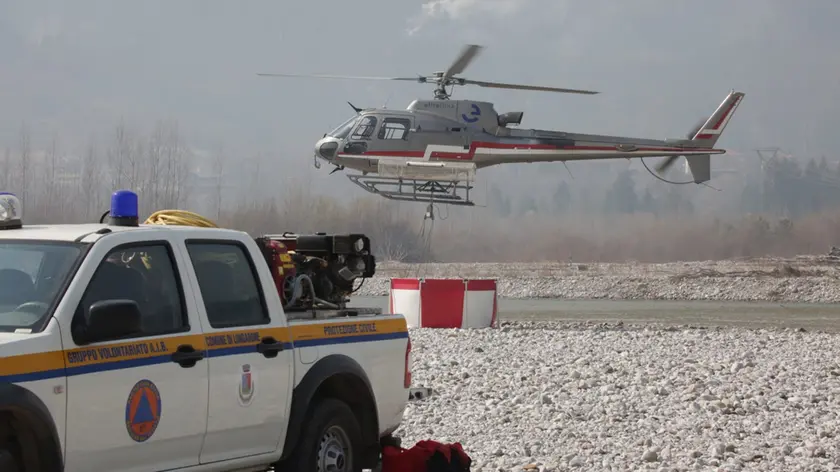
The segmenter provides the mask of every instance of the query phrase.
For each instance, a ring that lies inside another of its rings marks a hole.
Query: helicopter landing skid
[[[470,192],[472,186],[464,183],[449,181],[408,179],[392,177],[353,175],[346,175],[352,182],[367,191],[391,200],[448,204],[466,206],[475,206],[474,202],[470,200]]]
[[[471,162],[447,162],[420,160],[400,160],[380,159],[377,164],[377,174],[372,176],[352,175],[347,176],[352,182],[369,192],[393,200],[451,204],[456,205],[473,206],[469,193],[476,175],[476,165]]]

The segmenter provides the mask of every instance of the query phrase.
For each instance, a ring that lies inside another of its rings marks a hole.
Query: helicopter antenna
[[[350,105],[354,110],[358,115],[362,110],[361,108],[354,106],[351,102],[347,101],[348,105]]]
[[[507,83],[484,81],[475,80],[459,77],[478,55],[484,47],[472,44],[464,46],[457,57],[445,71],[439,71],[427,76],[405,77],[344,76],[336,75],[310,75],[275,73],[258,73],[257,76],[274,77],[325,78],[332,79],[385,80],[403,81],[435,84],[434,98],[438,100],[448,100],[451,96],[456,85],[476,85],[482,87],[502,89],[525,90],[594,95],[600,93],[596,91]],[[451,88],[447,92],[447,87]]]

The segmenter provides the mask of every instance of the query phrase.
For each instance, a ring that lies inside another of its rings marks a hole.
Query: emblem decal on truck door
[[[255,390],[255,383],[253,375],[251,371],[251,367],[248,363],[242,366],[241,380],[239,386],[239,401],[242,406],[247,406],[251,403]]]
[[[153,435],[160,421],[162,409],[161,397],[158,389],[154,383],[149,380],[143,379],[136,383],[130,392],[127,400],[125,414],[125,423],[129,435],[135,442],[144,442]]]

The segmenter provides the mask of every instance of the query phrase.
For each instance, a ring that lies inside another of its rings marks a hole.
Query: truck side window
[[[253,261],[241,245],[237,243],[214,241],[187,241],[187,247],[197,278],[209,323],[214,328],[234,327],[264,324],[270,321]]]
[[[152,336],[184,331],[189,329],[180,278],[174,265],[169,245],[159,244],[125,246],[116,248],[109,253],[96,270],[77,309],[73,324],[77,326],[87,318],[90,306],[97,301],[119,299],[129,299],[138,303],[142,317],[142,336]]]

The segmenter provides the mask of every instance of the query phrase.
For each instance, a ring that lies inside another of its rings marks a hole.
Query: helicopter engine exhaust
[[[509,112],[498,115],[497,121],[499,126],[504,127],[508,125],[520,125],[523,117],[524,112]]]

